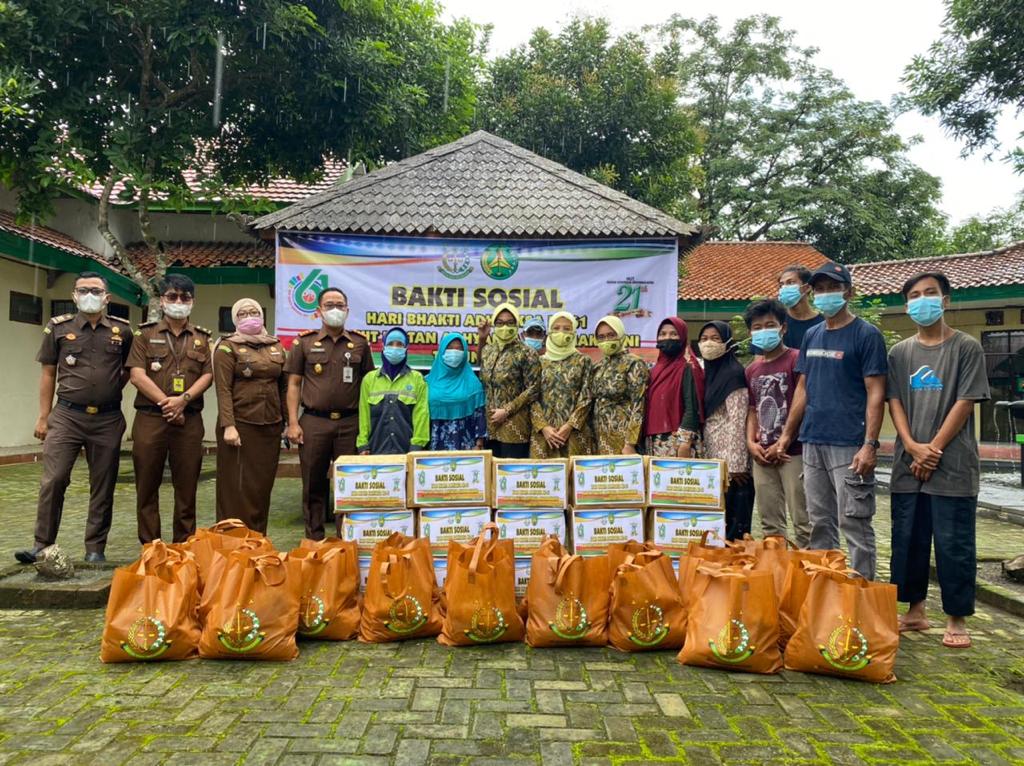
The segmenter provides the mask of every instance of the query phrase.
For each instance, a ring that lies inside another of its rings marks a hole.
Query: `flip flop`
[[[930,629],[930,623],[926,618],[925,619],[906,621],[900,619],[899,626],[899,632],[925,631]]]
[[[948,648],[965,649],[971,647],[971,636],[967,633],[954,633],[947,630],[944,635],[941,643]]]

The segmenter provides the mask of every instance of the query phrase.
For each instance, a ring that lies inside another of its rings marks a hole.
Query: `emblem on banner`
[[[289,300],[293,309],[300,313],[311,314],[317,310],[319,293],[328,287],[327,275],[319,268],[313,268],[308,275],[297,274],[289,280]]]
[[[442,275],[450,279],[462,279],[469,275],[473,270],[470,256],[468,252],[461,252],[458,250],[451,250],[445,249],[442,253],[440,265],[436,268]]]
[[[520,260],[510,247],[503,245],[495,245],[487,248],[483,253],[480,260],[481,268],[488,277],[497,280],[506,280],[516,273]]]

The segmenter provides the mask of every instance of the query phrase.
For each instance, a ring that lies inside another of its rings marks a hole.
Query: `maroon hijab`
[[[689,344],[687,325],[680,317],[668,317],[659,326],[659,332],[664,323],[672,323],[683,343],[683,352],[673,358],[661,352],[651,372],[650,382],[646,394],[645,435],[669,433],[676,431],[684,416],[682,389],[686,368],[690,368],[697,390],[697,401],[702,404],[704,395],[704,380],[703,371]],[[703,421],[702,405],[698,420]]]

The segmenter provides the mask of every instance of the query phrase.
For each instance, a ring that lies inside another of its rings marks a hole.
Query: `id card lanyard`
[[[167,330],[167,338],[169,350],[175,365],[175,370],[172,380],[172,393],[177,394],[183,394],[185,391],[185,377],[181,367],[181,358],[187,343],[187,337],[184,330],[181,332],[182,340],[180,351],[175,346],[175,339],[172,334]]]

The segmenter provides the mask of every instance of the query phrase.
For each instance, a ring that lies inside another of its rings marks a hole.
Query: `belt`
[[[102,405],[83,405],[74,403],[62,398],[58,398],[56,402],[61,406],[74,411],[81,412],[91,415],[102,414],[121,410],[121,402],[114,402]]]
[[[343,418],[358,415],[358,409],[347,409],[331,411],[325,410],[318,410],[304,407],[303,414],[308,414],[316,417],[334,420],[339,420]]]

